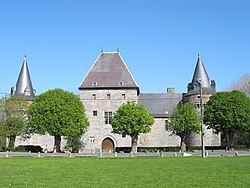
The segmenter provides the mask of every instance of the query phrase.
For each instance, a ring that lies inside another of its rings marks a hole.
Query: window
[[[104,114],[105,124],[111,124],[112,120],[112,112],[105,112]]]
[[[92,99],[95,100],[96,100],[96,94],[92,94]]]
[[[95,142],[95,137],[94,136],[90,136],[89,141],[89,142],[93,142],[91,143]]]
[[[93,111],[93,116],[97,116],[97,111]]]
[[[196,103],[196,107],[199,108],[201,108],[201,106],[200,103]],[[207,103],[203,103],[202,105],[202,109],[203,108],[205,108],[206,104]]]
[[[107,94],[107,99],[110,100],[111,98],[111,94]]]
[[[126,134],[124,133],[122,133],[122,138],[125,138],[126,136]]]
[[[125,99],[125,94],[122,94],[122,99]]]
[[[121,81],[120,80],[119,85],[123,85],[123,82]]]
[[[169,129],[169,122],[170,124],[169,120],[165,120],[165,130],[168,131]]]
[[[92,85],[93,86],[97,86],[97,82],[93,82]]]

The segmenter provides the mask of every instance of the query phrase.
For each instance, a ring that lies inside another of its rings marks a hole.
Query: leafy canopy
[[[210,127],[215,129],[217,133],[223,131],[227,131],[246,130],[250,128],[250,99],[242,92],[238,91],[234,90],[236,91],[226,92],[219,92],[215,94],[211,97],[209,102],[207,103],[204,114],[204,120]]]
[[[9,99],[5,100],[6,99],[1,99],[0,104],[0,117],[1,130],[1,134],[5,136],[14,136],[22,134],[27,124],[27,109],[30,104],[30,103],[22,98],[15,96],[11,96]]]
[[[173,133],[171,134],[174,134],[181,137],[181,138],[186,136],[191,133],[199,133],[201,127],[200,124],[200,116],[194,104],[190,103],[186,103],[180,102],[177,106],[174,111],[174,114],[170,117],[169,122],[167,126],[167,129]]]
[[[85,115],[85,109],[82,103],[78,97],[72,93],[61,89],[53,89],[55,90],[50,90],[44,93],[37,97],[30,107],[28,111],[30,120],[29,125],[29,131],[33,133],[37,133],[42,134],[48,133],[53,136],[58,136],[56,135],[64,136],[68,136],[77,137],[83,134],[87,128],[89,124],[87,119]]]
[[[114,116],[112,122],[113,133],[123,134],[132,136],[137,135],[141,133],[147,133],[151,131],[151,126],[154,122],[154,119],[149,113],[145,107],[137,104],[133,102],[129,102],[127,103],[122,105],[114,114]]]

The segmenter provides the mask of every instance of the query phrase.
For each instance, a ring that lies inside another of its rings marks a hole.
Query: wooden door
[[[103,140],[102,145],[102,152],[107,152],[111,153],[114,152],[114,145],[113,141],[109,138],[107,138]]]

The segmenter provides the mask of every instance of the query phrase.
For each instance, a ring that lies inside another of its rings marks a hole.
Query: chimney
[[[173,94],[174,92],[175,94],[175,89],[173,88],[167,88],[167,93]]]

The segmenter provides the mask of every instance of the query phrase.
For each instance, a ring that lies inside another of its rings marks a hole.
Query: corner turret
[[[26,56],[25,54],[22,67],[16,84],[15,86],[11,88],[11,95],[13,95],[25,98],[26,100],[33,101],[35,98],[35,90],[33,88],[29,72],[27,62]]]
[[[199,54],[198,53],[198,58],[194,73],[193,78],[191,83],[189,83],[187,87],[188,89],[187,93],[188,95],[197,94],[199,93],[200,85],[197,81],[198,79],[200,80],[203,92],[204,92],[207,94],[212,94],[216,92],[216,88],[215,87],[216,85],[214,80],[210,80],[204,65],[201,59]]]

